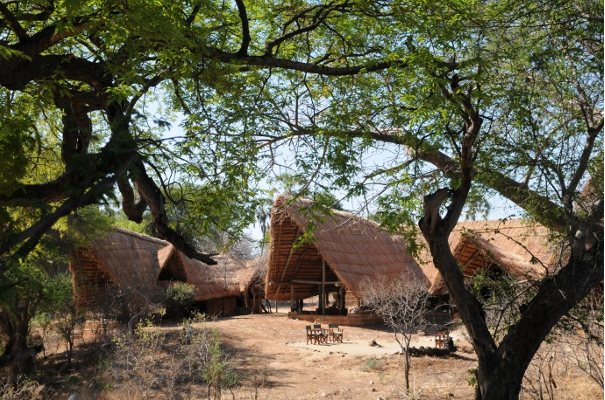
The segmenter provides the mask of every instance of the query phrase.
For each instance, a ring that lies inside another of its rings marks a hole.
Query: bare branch
[[[251,40],[249,28],[249,24],[246,9],[243,0],[236,0],[236,4],[238,9],[239,15],[242,25],[242,42],[240,48],[236,54],[241,56],[245,56],[248,54],[248,50],[249,44]]]

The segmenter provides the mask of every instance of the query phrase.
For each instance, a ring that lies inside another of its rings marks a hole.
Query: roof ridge
[[[171,243],[165,240],[137,232],[133,231],[123,228],[114,226],[112,229],[113,231],[124,234],[141,239],[153,242],[159,244],[167,245],[171,244]]]

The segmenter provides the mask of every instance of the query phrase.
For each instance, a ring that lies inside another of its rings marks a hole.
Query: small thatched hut
[[[217,265],[207,265],[184,255],[168,242],[160,239],[118,228],[114,228],[103,237],[92,241],[87,248],[79,248],[70,264],[76,295],[76,303],[81,307],[98,305],[99,302],[108,301],[108,295],[117,290],[135,294],[152,302],[160,300],[171,281],[185,282],[194,286],[194,297],[199,309],[211,315],[233,315],[239,307],[244,307],[240,279],[251,279],[251,273],[246,273],[247,269],[245,265],[235,258],[225,255],[216,256]]]
[[[319,295],[322,300],[329,292],[337,292],[340,299],[338,306],[339,313],[344,313],[345,307],[358,306],[361,296],[360,287],[364,280],[370,280],[377,277],[395,279],[414,279],[429,288],[429,281],[419,265],[408,253],[403,238],[389,233],[379,228],[377,223],[343,211],[331,210],[330,214],[322,218],[313,217],[308,210],[314,205],[310,200],[298,199],[292,202],[288,197],[280,196],[274,203],[271,221],[271,242],[265,292],[266,298],[274,300],[291,300],[293,309],[303,299]],[[318,313],[325,314],[324,301],[320,300]],[[302,240],[312,226],[313,236]]]

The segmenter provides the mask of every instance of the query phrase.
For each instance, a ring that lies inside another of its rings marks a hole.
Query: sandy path
[[[258,391],[259,399],[391,399],[402,398],[401,356],[395,354],[401,351],[392,333],[384,330],[355,327],[344,327],[344,339],[342,344],[306,345],[305,326],[308,322],[289,319],[282,313],[266,315],[250,315],[218,319],[210,324],[221,332],[225,344],[234,349],[234,358],[242,368],[247,370],[250,378],[263,376],[267,377],[268,385]],[[472,391],[465,379],[467,369],[474,367],[475,361],[471,354],[463,353],[461,358],[414,358],[411,373],[415,392],[427,399],[442,399],[451,393],[457,398],[472,398]],[[414,337],[413,346],[431,345],[432,338]],[[370,347],[369,342],[374,339],[382,347]]]

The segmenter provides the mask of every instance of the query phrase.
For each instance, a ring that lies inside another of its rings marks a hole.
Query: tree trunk
[[[406,389],[406,393],[410,394],[409,393],[410,388],[409,379],[409,374],[411,366],[410,344],[410,341],[411,337],[404,336],[405,343],[406,343],[405,347],[406,347],[404,355],[405,358],[404,373]]]
[[[29,349],[27,346],[28,326],[11,321],[4,326],[5,332],[10,338],[6,344],[4,352],[0,358],[8,366],[7,373],[8,383],[13,386],[17,385],[21,376],[29,374],[33,368],[33,359],[38,352],[41,351],[42,347]]]
[[[544,340],[554,325],[603,280],[603,254],[601,245],[597,245],[591,251],[587,260],[579,261],[573,257],[561,271],[552,277],[546,278],[537,294],[524,309],[522,316],[511,328],[500,344],[496,356],[498,361],[488,373],[482,373],[479,383],[483,400],[500,399],[518,399],[523,377],[530,362]]]
[[[603,280],[603,251],[600,243],[593,246],[592,250],[580,255],[572,253],[569,262],[556,275],[545,278],[541,283],[537,295],[527,304],[521,317],[509,330],[498,347],[494,341],[486,325],[481,305],[471,293],[466,289],[461,271],[448,243],[449,232],[441,226],[440,221],[431,225],[421,219],[420,226],[428,242],[435,265],[441,274],[451,296],[457,307],[478,358],[477,380],[478,384],[477,398],[483,400],[507,400],[518,399],[524,374],[531,360],[554,325],[595,287]]]

